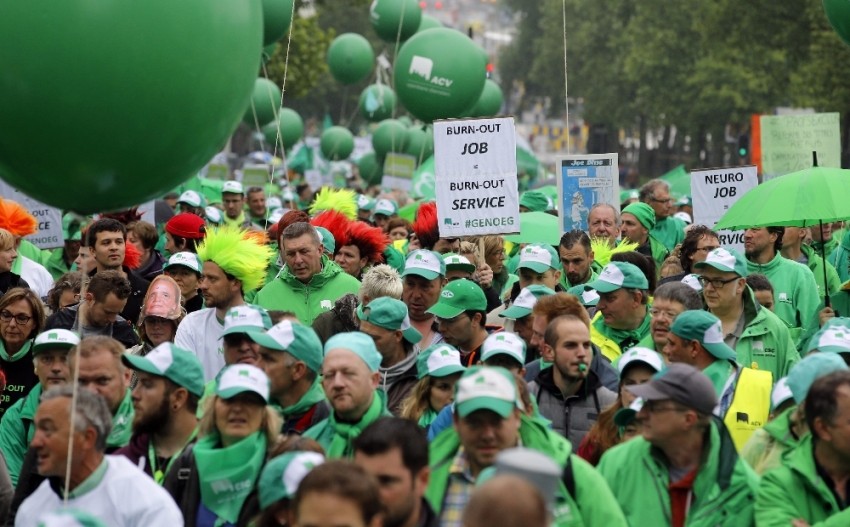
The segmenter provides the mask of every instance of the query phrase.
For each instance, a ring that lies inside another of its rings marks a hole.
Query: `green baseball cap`
[[[465,371],[466,368],[462,365],[459,351],[452,346],[446,343],[441,343],[429,347],[422,351],[417,357],[417,378],[421,379],[426,376],[435,377],[443,377]]]
[[[122,357],[122,362],[129,368],[165,378],[179,386],[185,388],[191,393],[201,397],[204,393],[205,386],[203,368],[197,356],[193,353],[177,346],[170,342],[164,342],[143,356],[125,352]]]
[[[177,203],[185,203],[192,207],[202,207],[206,206],[206,202],[201,194],[193,190],[185,190],[178,198]]]
[[[358,318],[361,320],[391,331],[401,331],[405,339],[412,344],[417,344],[422,340],[422,336],[419,331],[412,326],[409,318],[407,305],[400,301],[389,297],[380,297],[373,300],[365,307],[361,305],[357,309]]]
[[[194,253],[186,251],[178,252],[170,256],[168,262],[163,266],[163,270],[167,270],[172,267],[179,266],[185,267],[193,271],[198,274],[202,274],[202,263],[199,257]]]
[[[512,412],[521,407],[514,378],[506,369],[499,367],[487,367],[475,366],[467,369],[456,384],[455,393],[455,411],[462,419],[479,410],[491,410],[503,418],[510,416]]]
[[[520,365],[524,365],[526,361],[526,345],[525,341],[515,334],[507,332],[497,332],[489,335],[482,344],[481,353],[481,361],[484,362],[497,355],[506,355],[516,360]]]
[[[829,320],[810,340],[807,349],[807,354],[814,351],[838,353],[850,353],[850,318],[838,317]]]
[[[379,370],[382,359],[371,336],[361,332],[347,332],[336,334],[326,341],[324,348],[324,357],[333,349],[343,349],[352,352],[365,362],[370,371],[374,373]]]
[[[398,208],[394,201],[389,199],[384,198],[376,201],[374,208],[373,215],[377,215],[380,214],[388,216],[392,216],[398,212]]]
[[[561,270],[562,266],[559,256],[552,246],[544,244],[529,244],[519,251],[520,256],[517,269],[526,268],[530,269],[538,273],[543,273],[551,269]]]
[[[224,399],[229,399],[242,393],[250,392],[260,396],[267,404],[269,397],[270,384],[268,378],[262,369],[252,365],[246,364],[235,364],[224,368],[219,378],[216,390],[216,395]]]
[[[643,398],[637,397],[629,407],[618,409],[614,416],[614,422],[617,427],[625,427],[631,424],[635,421],[638,412],[642,409],[644,402]]]
[[[76,346],[80,343],[80,337],[74,332],[64,329],[53,329],[40,333],[35,339],[32,348],[33,355],[37,355],[42,352],[55,349],[62,349],[69,350]]]
[[[446,268],[445,263],[440,254],[433,251],[420,249],[412,251],[408,256],[405,261],[404,269],[401,276],[415,275],[420,276],[428,280],[433,280],[440,277],[444,277],[446,273]]]
[[[770,411],[772,412],[782,404],[790,399],[793,399],[793,394],[788,384],[788,377],[783,377],[776,382],[771,393],[771,402]]]
[[[437,303],[425,311],[443,319],[450,319],[456,317],[466,311],[486,311],[487,301],[482,289],[479,285],[472,281],[467,279],[460,279],[448,283],[443,289]]]
[[[272,325],[271,320],[266,310],[259,306],[248,304],[236,306],[228,310],[224,319],[224,330],[221,337],[236,333],[248,333],[249,331],[264,330],[268,330]]]
[[[655,225],[657,220],[654,209],[649,204],[638,202],[629,205],[623,209],[621,214],[625,214],[627,213],[632,215],[647,229],[652,229]]]
[[[796,403],[800,405],[806,398],[809,390],[815,381],[821,377],[840,370],[847,370],[848,367],[844,360],[839,354],[831,353],[813,353],[805,357],[793,366],[789,371],[787,378],[787,382]]]
[[[366,195],[362,194],[358,194],[357,199],[357,203],[358,209],[370,211],[374,209],[375,205],[375,200]]]
[[[333,255],[335,252],[335,239],[331,232],[327,229],[323,227],[316,226],[314,227],[318,234],[322,245],[325,251],[329,254]]]
[[[323,357],[321,341],[313,329],[291,320],[284,320],[266,330],[258,329],[252,329],[246,332],[249,338],[259,345],[272,350],[286,352],[306,364],[309,369],[316,373],[320,372]]]
[[[530,315],[539,298],[550,295],[555,294],[555,291],[545,286],[535,284],[522,289],[512,304],[502,312],[498,316],[514,320],[523,318]]]
[[[687,310],[677,316],[670,327],[670,331],[675,335],[687,341],[696,340],[715,358],[723,360],[737,360],[737,353],[724,342],[724,335],[721,321],[710,312],[702,310]]]
[[[705,260],[694,264],[694,269],[702,269],[706,267],[710,267],[722,272],[732,272],[737,274],[741,277],[745,277],[749,274],[747,268],[746,262],[743,256],[734,249],[730,250],[721,247],[713,250],[708,253]]]
[[[214,225],[218,225],[222,223],[223,219],[223,215],[221,210],[214,206],[206,206],[204,209],[204,215],[207,222]]]
[[[646,290],[649,286],[646,277],[638,267],[633,264],[625,262],[611,262],[603,268],[597,279],[585,285],[583,289],[588,290],[592,289],[600,293],[609,293],[622,288]]]
[[[469,273],[473,273],[476,271],[476,267],[465,257],[454,253],[449,253],[442,256],[445,263],[446,270],[449,271],[457,270]]]
[[[261,510],[264,510],[280,500],[293,498],[302,479],[314,468],[325,462],[325,457],[317,452],[307,451],[297,451],[293,452],[287,452],[268,461],[262,471],[258,484],[258,497]]]
[[[549,197],[542,192],[535,190],[530,190],[525,192],[520,196],[519,205],[527,208],[531,212],[545,212],[554,208],[554,205]]]
[[[586,307],[595,307],[598,303],[600,298],[598,292],[593,289],[586,289],[584,284],[579,284],[581,285],[574,286],[567,290],[568,293],[576,296],[581,304]]]

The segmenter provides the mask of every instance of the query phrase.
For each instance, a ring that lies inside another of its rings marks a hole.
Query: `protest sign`
[[[559,223],[562,233],[574,230],[588,230],[587,216],[592,206],[598,203],[607,203],[620,211],[618,153],[608,154],[576,155],[564,157],[559,162],[560,172],[557,178]]]
[[[513,118],[480,119],[435,121],[433,127],[434,131],[436,199],[440,237],[456,237],[472,235],[515,233],[520,231],[515,131]]]
[[[744,166],[695,170],[691,172],[691,183],[694,225],[704,225],[713,227],[736,201],[745,193],[758,185],[757,167],[753,165]],[[743,240],[744,231],[719,230],[718,235],[720,245],[727,248],[734,248],[743,254],[744,249]]]
[[[383,174],[381,186],[386,189],[397,189],[409,192],[412,188],[413,175],[416,167],[416,158],[413,156],[391,152],[386,155],[383,168]]]
[[[215,163],[211,163],[207,165],[206,176],[209,179],[220,181],[225,181],[229,179],[229,166],[226,164]]]
[[[62,247],[64,243],[62,224],[62,214],[59,209],[52,207],[32,198],[3,181],[0,181],[0,197],[17,202],[31,213],[37,221],[37,230],[34,234],[24,237],[40,249],[48,249]]]
[[[245,191],[251,187],[262,187],[271,181],[270,168],[267,164],[257,164],[255,165],[248,165],[244,166],[241,172],[242,174],[241,182]]]
[[[817,152],[818,166],[840,168],[840,130],[838,113],[821,113],[815,114],[760,116],[761,160],[764,181],[786,174],[811,167],[813,162],[812,152]]]

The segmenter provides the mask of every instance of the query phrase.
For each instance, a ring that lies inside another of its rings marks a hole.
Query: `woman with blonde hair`
[[[27,288],[28,284],[20,276],[12,271],[13,264],[18,255],[16,239],[14,235],[6,229],[0,228],[0,295],[5,294],[8,290],[18,287]]]
[[[454,397],[454,386],[465,368],[461,363],[459,351],[449,344],[442,343],[430,347],[420,353],[417,359],[417,376],[419,380],[401,406],[400,417],[416,421],[422,427],[427,429],[440,412],[444,408],[452,402]]]

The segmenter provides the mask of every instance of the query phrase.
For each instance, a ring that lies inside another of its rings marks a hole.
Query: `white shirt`
[[[174,344],[179,347],[195,353],[203,366],[205,382],[212,380],[225,365],[222,340],[223,324],[217,320],[215,308],[205,308],[188,314],[177,327]]]
[[[19,255],[18,257],[21,261],[21,276],[27,283],[32,290],[41,298],[46,297],[48,293],[53,286],[54,281],[52,275],[48,272],[44,266],[28,258]]]
[[[181,512],[169,494],[152,479],[123,456],[112,456],[108,455],[104,458],[109,465],[102,479],[93,489],[79,496],[68,499],[67,507],[87,512],[98,518],[106,525],[113,527],[130,527],[181,526],[184,522]],[[45,480],[21,505],[15,520],[15,527],[36,527],[41,517],[47,513],[65,508],[62,497],[51,488],[49,480]]]

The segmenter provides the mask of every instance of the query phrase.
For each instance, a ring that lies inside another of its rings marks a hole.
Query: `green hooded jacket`
[[[850,280],[850,229],[848,229],[842,237],[840,242],[834,250],[827,256],[827,261],[833,265],[842,283]]]
[[[774,313],[791,328],[808,328],[812,318],[817,318],[818,294],[817,283],[811,271],[804,265],[785,258],[777,253],[771,261],[763,265],[755,264],[747,259],[747,268],[749,273],[759,273],[764,275],[768,278],[774,289]]]
[[[311,326],[315,318],[320,314],[332,309],[335,301],[344,295],[350,293],[357,294],[360,287],[360,281],[344,272],[340,266],[330,260],[326,256],[322,256],[322,270],[312,277],[309,283],[305,284],[297,279],[290,271],[288,267],[284,266],[276,278],[265,286],[257,293],[254,302],[267,310],[281,310],[293,312],[300,322],[307,326]]]
[[[740,453],[741,458],[745,460],[756,473],[761,475],[772,469],[781,465],[784,453],[798,445],[801,440],[792,432],[792,425],[796,418],[797,406],[792,406],[770,421],[762,428],[755,431]]]
[[[672,216],[656,221],[655,226],[650,230],[650,234],[665,246],[668,251],[672,251],[675,246],[683,242],[685,235],[684,230],[687,225],[685,222]]]
[[[812,436],[808,434],[798,446],[785,454],[779,467],[766,473],[763,477],[756,497],[755,510],[756,521],[759,527],[788,527],[794,519],[803,519],[812,527],[845,527],[850,524],[850,508],[841,511],[832,492],[817,472],[814,459]]]
[[[693,483],[693,499],[684,524],[689,527],[744,527],[754,525],[753,514],[753,503],[758,484],[758,477],[746,463],[738,457],[732,439],[715,417],[710,427],[707,447],[697,475]],[[660,527],[671,525],[671,505],[669,491],[669,471],[661,453],[641,436],[607,450],[597,468],[609,485],[629,524],[635,527],[649,526]]]
[[[35,433],[34,418],[42,391],[42,387],[40,383],[33,387],[25,398],[19,400],[6,411],[0,423],[0,450],[5,458],[12,485],[16,487],[18,479],[28,447]]]
[[[818,298],[823,299],[826,290],[831,295],[840,289],[842,283],[835,268],[831,264],[827,262],[810,246],[803,244],[800,249],[806,257],[808,261],[807,265],[812,272],[818,287]],[[826,282],[824,282],[824,264],[826,267]]]
[[[592,466],[577,456],[571,454],[571,445],[569,441],[548,429],[545,425],[522,414],[519,434],[522,446],[533,449],[550,457],[563,467],[569,457],[575,484],[575,497],[568,492],[563,482],[560,483],[555,506],[553,526],[560,527],[600,526],[611,527],[628,525],[614,498],[605,482]],[[453,427],[445,430],[436,437],[430,446],[430,456],[431,475],[425,497],[435,512],[439,516],[448,486],[450,469],[455,456],[461,446],[458,434]]]

